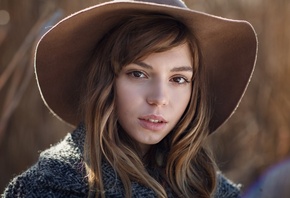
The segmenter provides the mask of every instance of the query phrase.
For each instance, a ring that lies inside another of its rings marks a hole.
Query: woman
[[[37,80],[43,99],[52,112],[61,119],[73,125],[78,125],[75,131],[67,136],[62,142],[42,153],[38,162],[27,171],[13,180],[4,192],[4,196],[20,196],[95,197],[239,197],[239,188],[217,172],[214,161],[203,146],[208,134],[216,130],[232,113],[237,106],[251,76],[256,56],[256,36],[251,26],[245,22],[228,20],[190,10],[179,0],[166,1],[154,0],[149,2],[145,1],[116,1],[98,5],[79,12],[63,20],[49,31],[38,44],[35,63]]]

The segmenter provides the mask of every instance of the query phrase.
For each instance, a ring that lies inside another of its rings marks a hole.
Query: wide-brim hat
[[[209,124],[210,132],[214,131],[231,116],[237,107],[247,87],[253,72],[256,60],[257,48],[257,41],[256,34],[251,24],[245,21],[228,19],[189,9],[181,0],[146,0],[128,1],[112,1],[96,5],[82,10],[63,19],[48,31],[40,40],[37,46],[35,57],[35,72],[37,81],[42,98],[44,102],[51,112],[60,119],[72,125],[76,125],[83,120],[83,116],[79,112],[81,93],[81,82],[87,78],[84,75],[84,67],[88,62],[95,49],[98,42],[112,27],[129,14],[143,12],[163,13],[174,17],[183,23],[193,32],[199,42],[202,55],[202,63],[205,68],[208,81],[209,89],[208,94],[212,103],[212,110],[213,116]]]

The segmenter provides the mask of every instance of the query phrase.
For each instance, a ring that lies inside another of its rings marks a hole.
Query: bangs
[[[154,53],[163,52],[175,47],[183,44],[188,43],[192,56],[194,49],[193,40],[193,36],[186,26],[171,16],[151,13],[149,14],[145,14],[131,15],[124,23],[120,24],[113,29],[113,34],[116,34],[115,38],[115,42],[111,52],[111,62],[113,65],[115,72],[118,73],[122,67],[127,65],[149,55],[149,54]]]

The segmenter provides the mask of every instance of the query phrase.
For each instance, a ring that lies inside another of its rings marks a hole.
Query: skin
[[[190,100],[192,86],[193,64],[191,53],[187,44],[183,44],[164,52],[158,53],[153,53],[137,62],[124,66],[116,79],[116,98],[118,117],[118,121],[128,135],[139,144],[142,153],[144,154],[149,150],[150,146],[159,142],[172,130],[184,112]]]

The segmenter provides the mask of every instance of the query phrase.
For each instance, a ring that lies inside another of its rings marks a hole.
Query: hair
[[[122,181],[127,197],[131,197],[131,182],[136,181],[154,190],[158,197],[167,197],[166,189],[161,180],[165,182],[177,197],[210,197],[216,187],[216,176],[215,163],[204,147],[205,140],[209,132],[208,127],[210,116],[210,111],[206,88],[206,82],[201,61],[201,55],[197,40],[192,32],[182,23],[171,16],[153,13],[143,13],[141,14],[133,14],[123,19],[121,23],[114,26],[98,43],[88,69],[88,79],[85,91],[85,122],[87,131],[85,149],[85,159],[90,189],[90,193],[101,197],[105,197],[104,185],[102,179],[102,163],[105,161],[111,165]],[[135,142],[125,133],[118,123],[118,119],[115,106],[115,80],[122,68],[135,61],[152,53],[163,52],[183,44],[188,44],[194,61],[195,72],[192,83],[191,99],[184,113],[175,127],[161,142],[152,146],[148,154],[142,157]],[[154,176],[158,172],[158,177]]]

